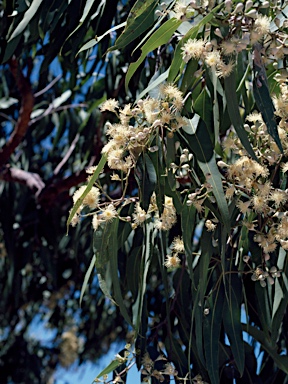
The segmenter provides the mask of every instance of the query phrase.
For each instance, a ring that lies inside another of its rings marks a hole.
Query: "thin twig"
[[[34,96],[35,98],[43,94],[53,87],[53,85],[57,82],[62,78],[62,74],[60,74],[50,82],[46,87],[34,94]]]
[[[67,161],[71,155],[75,148],[80,136],[79,132],[78,132],[72,142],[68,150],[65,155],[61,161],[57,166],[54,171],[53,174],[56,175],[60,172],[60,170],[62,167]]]
[[[85,107],[87,107],[87,104],[83,103],[74,104],[69,104],[55,108],[54,109],[52,103],[43,114],[31,120],[30,119],[29,126],[30,126],[34,124],[36,122],[40,120],[44,117],[54,113],[62,110],[66,110],[70,108]]]

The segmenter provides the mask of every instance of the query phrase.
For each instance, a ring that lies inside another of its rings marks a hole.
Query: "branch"
[[[8,166],[4,166],[0,172],[0,180],[4,180],[4,181],[20,183],[25,185],[35,193],[36,197],[37,197],[45,186],[45,184],[37,173],[28,172],[23,170]]]
[[[35,98],[43,94],[53,87],[54,84],[62,78],[62,74],[60,74],[50,82],[46,87],[34,94],[34,96]]]
[[[21,106],[18,119],[14,129],[9,139],[5,144],[0,151],[0,166],[7,163],[11,155],[21,142],[27,131],[29,126],[30,116],[33,109],[34,103],[34,98],[29,80],[28,78],[24,77],[23,73],[19,71],[18,65],[18,61],[13,57],[10,61],[10,65],[11,71],[14,77],[21,96]]]

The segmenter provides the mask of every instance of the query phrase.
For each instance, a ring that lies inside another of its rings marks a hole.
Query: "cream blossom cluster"
[[[179,256],[179,254],[183,254],[185,251],[183,239],[179,236],[175,237],[171,245],[171,249],[172,253],[168,255],[166,255],[166,259],[164,263],[164,266],[169,269],[174,269],[178,268],[181,262],[181,260]]]
[[[183,60],[187,63],[192,59],[201,60],[201,62],[206,64],[209,68],[215,69],[215,72],[218,77],[227,77],[233,72],[234,64],[234,60],[228,59],[226,63],[221,56],[219,50],[213,48],[212,42],[206,42],[202,39],[189,39],[182,48],[182,54]]]
[[[199,61],[201,66],[204,64],[209,68],[215,69],[217,77],[227,77],[233,72],[235,65],[235,59],[240,52],[244,50],[249,51],[253,49],[255,43],[261,42],[265,50],[265,61],[273,62],[278,66],[279,59],[283,59],[288,52],[288,48],[287,35],[283,29],[284,25],[279,28],[273,25],[272,20],[264,14],[264,10],[268,6],[258,2],[250,0],[244,3],[228,1],[223,2],[223,6],[219,12],[221,19],[225,19],[230,28],[209,27],[207,26],[202,38],[191,38],[186,41],[182,48],[182,58],[186,64],[192,59]],[[197,1],[189,2],[189,6],[196,10],[195,17],[198,11],[203,16],[209,12],[209,6],[204,10],[200,4],[196,5]],[[185,7],[178,5],[184,11]],[[268,4],[269,7],[269,2],[263,2]],[[275,22],[277,24],[277,17]]]
[[[284,153],[281,153],[277,145],[268,133],[267,127],[264,122],[261,115],[256,111],[246,117],[246,122],[245,126],[250,142],[257,157],[257,161],[250,157],[233,131],[228,134],[223,143],[227,159],[233,154],[235,160],[230,165],[221,160],[217,163],[225,178],[223,184],[228,203],[234,201],[239,211],[241,219],[239,223],[249,231],[255,243],[261,248],[263,265],[253,269],[252,281],[260,281],[261,286],[266,286],[266,281],[273,285],[275,277],[279,277],[280,273],[273,264],[268,267],[272,253],[276,252],[281,247],[288,251],[288,216],[287,212],[288,200],[288,189],[286,189],[285,175],[288,170],[287,158],[288,150],[287,128],[284,124],[278,127],[278,131]],[[281,109],[284,105],[281,101],[286,89],[284,84],[281,94],[276,98],[280,100],[280,109],[275,99],[276,113],[285,120],[285,108]],[[251,258],[247,257],[244,261],[248,262]],[[195,200],[198,195],[192,196]]]
[[[144,100],[139,100],[136,105],[132,107],[129,103],[123,109],[119,108],[118,104],[114,99],[108,100],[100,107],[102,111],[108,111],[116,113],[120,123],[112,124],[108,122],[106,125],[109,140],[101,152],[107,155],[108,166],[112,169],[121,171],[127,173],[134,167],[141,152],[145,150],[156,150],[152,143],[157,133],[159,128],[165,128],[170,132],[174,132],[186,124],[186,120],[181,115],[181,111],[183,107],[183,96],[181,91],[173,85],[169,84],[165,84],[160,87],[160,91],[159,98],[148,98]]]
[[[90,209],[94,209],[98,207],[99,203],[100,191],[97,187],[93,186],[86,196],[84,198],[76,213],[72,219],[71,224],[73,226],[75,226],[80,222],[81,212],[85,206],[89,207]],[[76,203],[81,197],[85,191],[87,187],[83,185],[74,192],[73,196],[73,200],[74,206]]]

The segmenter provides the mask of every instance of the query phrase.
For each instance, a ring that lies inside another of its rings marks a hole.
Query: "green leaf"
[[[271,317],[270,304],[268,298],[267,290],[261,286],[259,282],[255,282],[255,286],[256,302],[257,314],[261,323],[262,328],[266,336],[267,340],[270,340],[271,324]]]
[[[288,260],[286,255],[286,251],[282,248],[280,248],[278,258],[277,267],[282,270],[281,277],[275,279],[275,287],[272,312],[271,341],[272,344],[276,342],[281,331],[281,325],[284,316],[287,309],[288,301],[288,282],[287,278],[288,274]]]
[[[104,37],[108,35],[112,32],[125,26],[126,24],[126,22],[124,22],[120,24],[111,28],[103,34],[100,37],[96,36],[81,47],[81,49],[77,52],[76,57],[77,57],[79,53],[86,50],[91,48],[100,42]]]
[[[241,376],[243,375],[245,364],[245,356],[244,343],[242,334],[241,317],[242,289],[242,284],[241,280],[237,275],[237,273],[232,273],[227,275],[226,274],[225,296],[224,311],[225,315],[223,318],[224,328],[229,340],[234,359]]]
[[[274,362],[281,370],[287,374],[288,374],[288,357],[283,355],[279,355],[277,352],[277,345],[275,344],[274,343],[273,347],[265,335],[266,334],[262,331],[253,326],[246,324],[242,324],[242,329],[246,332],[261,344],[262,348],[266,350],[266,352],[270,355]]]
[[[99,40],[96,37],[91,40],[90,40],[86,43],[81,48],[77,53],[76,55],[77,57],[79,53],[83,51],[87,50],[93,47],[97,44]]]
[[[274,105],[271,98],[268,85],[265,68],[261,61],[260,63],[254,59],[254,66],[253,70],[254,74],[253,85],[253,93],[255,100],[257,106],[260,112],[267,127],[268,132],[272,137],[276,143],[281,152],[283,153],[283,148],[279,136],[277,124],[276,120],[275,111]]]
[[[135,177],[137,181],[140,191],[141,196],[140,201],[141,207],[147,212],[152,194],[154,191],[156,186],[157,178],[156,172],[152,161],[147,153],[140,156],[137,162],[135,173]]]
[[[236,92],[236,79],[235,74],[233,71],[230,76],[225,78],[224,81],[226,99],[228,100],[227,105],[229,116],[233,125],[242,144],[248,153],[253,159],[257,161],[257,158],[249,141],[248,136],[244,128],[243,122],[239,110],[239,105]]]
[[[196,80],[197,81],[198,79],[195,79],[194,75],[198,67],[198,60],[193,59],[189,61],[185,69],[185,70],[181,83],[180,89],[183,93],[184,94],[190,89],[195,81]]]
[[[132,294],[132,298],[135,300],[138,293],[139,284],[140,272],[141,259],[142,251],[142,246],[135,246],[137,247],[132,247],[131,252],[128,257],[126,269],[127,282],[128,288],[131,292]]]
[[[140,93],[135,102],[136,102],[143,98],[144,96],[166,80],[168,76],[168,70],[165,71],[165,72],[160,75],[153,81]]]
[[[115,301],[119,307],[121,313],[124,318],[129,325],[133,326],[133,325],[129,316],[122,296],[119,278],[118,269],[118,252],[117,235],[118,229],[119,219],[117,216],[112,222],[110,230],[111,232],[111,237],[109,242],[108,251],[109,258],[111,267],[111,275]]]
[[[111,245],[111,236],[113,236],[113,222],[108,222],[101,224],[99,228],[94,232],[93,237],[93,250],[96,258],[95,261],[95,266],[97,270],[99,285],[101,289],[105,296],[115,304],[110,292],[112,284],[111,279],[111,265],[110,261],[109,248]]]
[[[157,29],[153,35],[151,36],[141,49],[142,52],[140,58],[135,62],[130,64],[127,73],[125,81],[125,86],[127,92],[128,89],[128,85],[132,77],[138,68],[145,59],[148,54],[149,53],[160,46],[166,44],[170,39],[173,34],[181,23],[181,21],[174,18],[167,21]]]
[[[230,217],[228,207],[223,188],[222,182],[222,178],[217,166],[212,143],[209,137],[209,134],[205,122],[201,119],[199,115],[195,114],[193,118],[189,120],[188,126],[183,127],[184,132],[191,149],[195,155],[199,165],[208,182],[212,185],[214,195],[216,199],[222,218],[223,223],[226,227],[228,234],[230,231]]]
[[[192,292],[196,293],[193,297],[193,301],[199,305],[193,305],[192,318],[195,322],[196,341],[196,346],[201,363],[205,366],[203,343],[203,309],[205,304],[204,299],[206,293],[209,280],[213,272],[213,269],[209,268],[210,261],[213,253],[213,250],[211,234],[203,227],[200,242],[201,251],[201,255],[197,264],[194,270],[194,283],[195,287]]]
[[[129,14],[127,19],[127,23],[125,28],[121,35],[117,39],[114,46],[110,47],[108,51],[111,51],[116,49],[120,50],[126,47],[130,43],[136,39],[151,26],[154,22],[154,11],[157,5],[157,2],[153,0],[138,0],[134,5]]]
[[[153,250],[153,235],[154,227],[153,223],[147,223],[144,228],[144,234],[145,244],[142,248],[142,252],[141,263],[139,274],[139,282],[138,293],[137,298],[132,308],[133,316],[133,324],[135,328],[135,333],[138,334],[139,329],[142,316],[142,312],[144,295],[146,290],[146,281],[149,268],[151,261],[152,254]]]
[[[193,106],[194,111],[203,119],[208,127],[212,127],[213,125],[213,108],[212,104],[213,104],[210,96],[206,87],[205,87],[197,98]]]
[[[187,257],[188,258],[192,258],[193,247],[192,247],[194,235],[194,231],[196,223],[196,208],[192,206],[188,207],[187,205],[184,205],[181,215],[181,224],[182,234],[185,250]]]
[[[103,169],[105,165],[107,160],[106,155],[103,154],[92,176],[89,181],[85,190],[83,193],[74,205],[69,215],[67,222],[67,235],[69,230],[69,226],[74,216],[75,215],[82,204],[83,201],[86,196],[92,188],[99,175]]]
[[[204,339],[204,347],[205,351],[206,365],[209,375],[212,384],[219,384],[219,343],[222,320],[224,301],[224,292],[223,285],[224,284],[220,283],[214,295],[210,297],[208,302],[210,307],[210,310],[209,314],[205,316],[204,321],[203,333]]]
[[[36,13],[43,0],[33,0],[33,2],[25,13],[22,20],[20,22],[17,26],[8,40],[8,42],[9,42],[16,37],[22,33],[27,26],[30,21]]]
[[[105,375],[107,375],[113,371],[117,368],[123,363],[117,360],[112,360],[108,366],[98,374],[96,378],[99,378]]]
[[[93,5],[94,1],[95,0],[87,0],[84,8],[83,13],[79,21],[82,24],[85,20],[89,13]],[[105,2],[106,4],[106,1]]]
[[[93,256],[88,269],[85,274],[84,281],[81,288],[80,299],[79,298],[80,305],[81,307],[82,300],[91,275],[93,270],[95,266],[96,257],[94,254]]]

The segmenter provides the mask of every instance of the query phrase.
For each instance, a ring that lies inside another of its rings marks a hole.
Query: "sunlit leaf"
[[[222,178],[217,166],[213,148],[205,122],[201,119],[199,115],[195,114],[193,118],[188,120],[188,125],[182,128],[186,134],[185,136],[187,139],[191,149],[194,153],[201,169],[207,180],[212,186],[214,195],[218,204],[221,214],[223,222],[228,231],[230,230],[230,217],[222,183]]]
[[[0,109],[6,109],[15,104],[19,102],[19,100],[15,98],[11,97],[9,98],[1,98],[0,101]]]
[[[84,280],[81,288],[80,299],[79,298],[80,305],[81,305],[84,294],[88,285],[89,280],[94,268],[95,268],[95,264],[96,258],[94,254],[93,256],[88,269],[87,270],[85,274]]]
[[[122,364],[122,362],[117,360],[112,360],[109,365],[98,374],[96,378],[100,378],[105,375],[107,375],[113,371],[117,368]]]
[[[12,33],[8,41],[9,42],[16,37],[22,33],[27,26],[28,24],[36,13],[41,4],[43,0],[33,0],[33,2],[25,13],[22,20],[20,22]]]

